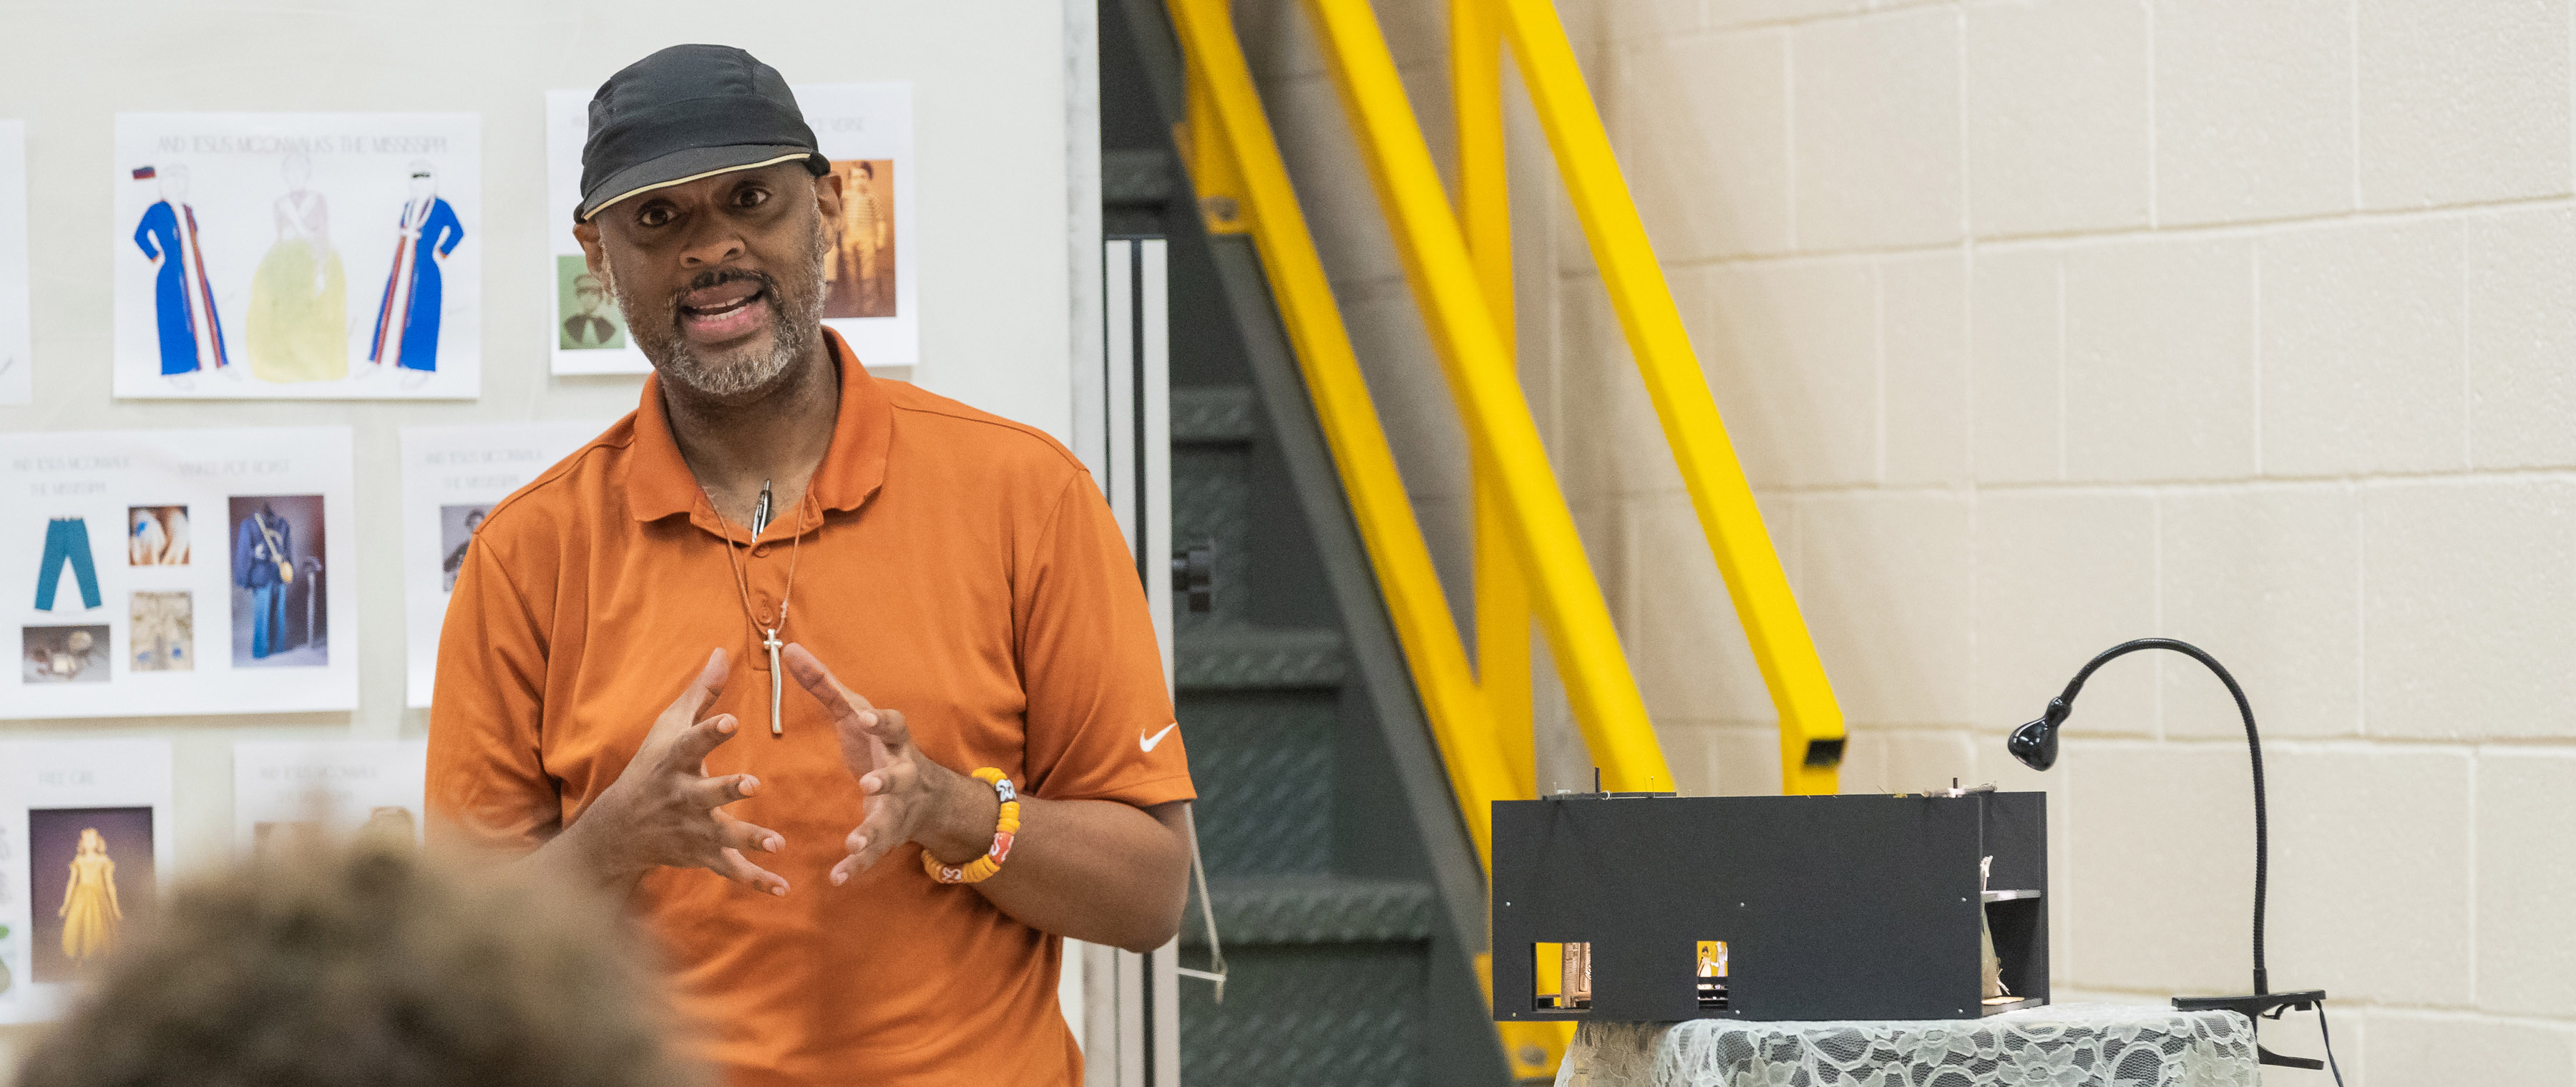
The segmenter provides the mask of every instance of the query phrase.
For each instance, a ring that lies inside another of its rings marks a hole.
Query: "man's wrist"
[[[932,821],[934,833],[925,836],[924,848],[945,864],[962,864],[988,851],[999,823],[999,800],[993,787],[979,779],[942,768],[940,769],[942,800]]]

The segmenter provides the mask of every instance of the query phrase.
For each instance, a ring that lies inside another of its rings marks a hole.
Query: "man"
[[[356,849],[332,846],[319,834],[250,866],[193,879],[172,896],[153,926],[129,936],[68,1017],[39,1039],[16,1077],[21,1087],[191,1087],[208,1084],[488,1087],[697,1087],[705,1077],[669,1052],[660,1012],[633,953],[582,895],[539,884],[520,872],[507,879],[465,872],[416,857],[407,829],[398,839],[365,837]]]
[[[465,515],[463,521],[466,537],[451,550],[442,561],[442,591],[452,594],[456,580],[462,569],[466,555],[472,544],[472,535],[479,527],[487,515],[487,510],[480,508],[472,508]]]
[[[468,553],[446,618],[430,737],[429,802],[442,831],[529,853],[528,864],[585,875],[617,890],[660,941],[703,1050],[737,1084],[1077,1083],[1080,1057],[1054,1001],[1063,936],[1144,951],[1177,930],[1188,866],[1181,805],[1193,796],[1136,570],[1097,487],[1071,455],[1040,432],[870,374],[821,323],[827,231],[845,198],[779,74],[737,49],[692,44],[658,52],[611,77],[591,103],[577,235],[654,369],[634,414],[491,510]]]
[[[615,323],[598,312],[606,301],[606,293],[599,276],[586,273],[574,277],[573,288],[578,311],[563,322],[560,349],[581,350],[622,347],[623,342]]]

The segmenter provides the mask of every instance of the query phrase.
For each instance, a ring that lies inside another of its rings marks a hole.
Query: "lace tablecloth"
[[[2253,1031],[2247,1020],[2232,1011],[2185,1012],[2150,1006],[2068,1004],[2008,1013],[1974,1021],[1878,1021],[1768,1022],[1697,1020],[1680,1023],[1584,1023],[1559,1069],[1559,1087],[2258,1087]]]

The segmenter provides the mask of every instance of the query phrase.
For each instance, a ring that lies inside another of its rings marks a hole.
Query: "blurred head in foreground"
[[[156,922],[107,964],[70,1016],[42,1037],[21,1071],[21,1087],[420,1085],[565,1085],[573,1087],[696,1087],[699,1072],[672,1055],[655,982],[630,949],[615,914],[563,889],[423,858],[408,847],[363,837],[354,847],[302,850],[188,884],[168,901]]]

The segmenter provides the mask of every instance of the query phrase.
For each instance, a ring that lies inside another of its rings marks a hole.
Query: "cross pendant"
[[[781,716],[782,677],[780,651],[784,643],[778,638],[776,628],[767,628],[766,639],[761,643],[768,651],[771,676],[771,720],[773,737],[783,735],[783,724]]]

